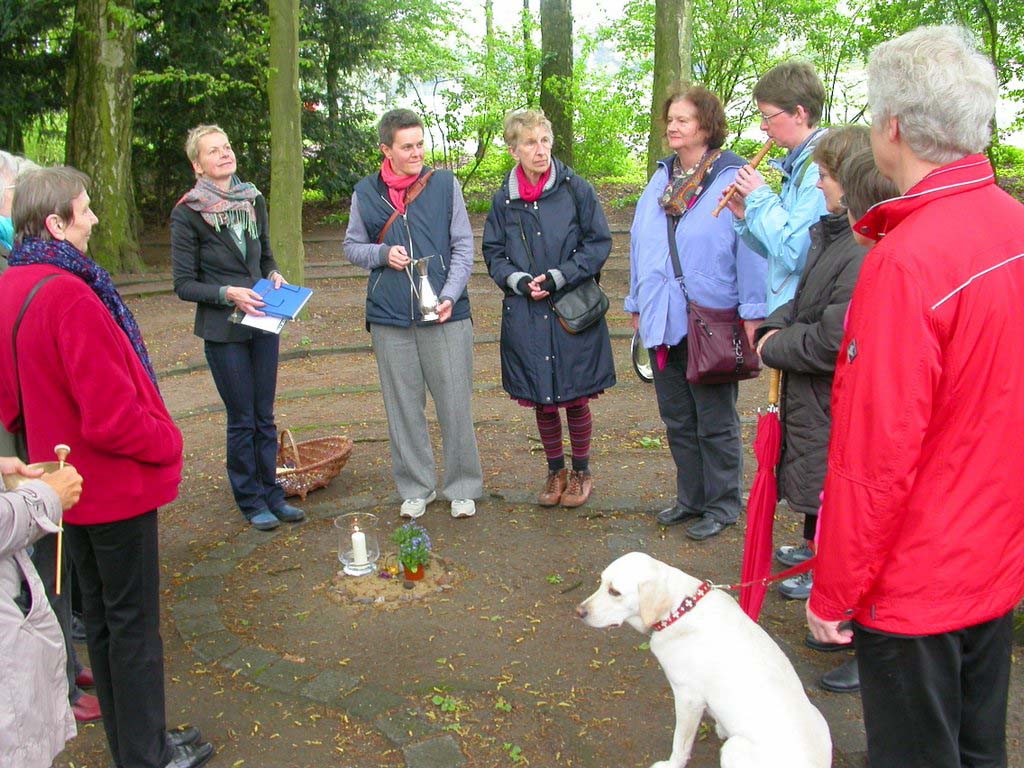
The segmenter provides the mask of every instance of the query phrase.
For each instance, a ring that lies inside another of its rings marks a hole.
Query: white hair
[[[956,25],[920,27],[893,40],[878,45],[871,53],[868,66],[868,99],[874,122],[897,118],[901,136],[914,155],[923,160],[944,164],[969,154],[981,152],[989,145],[997,97],[997,81],[993,66],[977,49],[969,31]]]
[[[29,171],[38,169],[39,167],[36,163],[21,156],[16,155],[0,150],[0,179],[5,184],[14,183],[18,176]]]

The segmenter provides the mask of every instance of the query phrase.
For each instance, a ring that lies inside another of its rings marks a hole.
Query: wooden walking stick
[[[63,515],[57,533],[55,583],[54,591],[56,595],[61,595],[62,569],[62,563],[63,549],[62,545],[63,523]],[[53,448],[58,460],[58,468],[63,470],[67,456],[71,453],[71,448],[65,444],[58,444]]]
[[[751,161],[750,164],[755,170],[772,147],[774,143],[773,139],[769,138],[764,144]],[[727,189],[717,206],[712,212],[712,216],[717,218],[725,206],[735,193],[735,184],[731,184]]]

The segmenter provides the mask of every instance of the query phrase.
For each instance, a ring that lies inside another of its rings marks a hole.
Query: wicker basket
[[[338,475],[350,456],[353,446],[353,440],[340,436],[333,436],[313,439],[296,444],[289,429],[283,429],[279,437],[280,442],[277,460],[277,482],[284,490],[286,496],[300,496],[304,501],[309,491],[327,486],[334,477]]]

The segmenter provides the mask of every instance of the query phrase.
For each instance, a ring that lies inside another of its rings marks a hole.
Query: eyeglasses
[[[769,124],[771,120],[781,114],[785,113],[788,110],[782,109],[770,115],[761,114],[761,122],[764,124]]]

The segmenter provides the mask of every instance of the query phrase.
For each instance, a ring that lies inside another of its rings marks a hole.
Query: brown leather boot
[[[570,471],[568,475],[568,480],[566,488],[561,497],[561,505],[568,508],[577,507],[583,505],[588,499],[592,490],[592,476],[590,472],[584,472]]]
[[[540,494],[538,498],[538,505],[545,507],[549,507],[558,505],[566,488],[567,482],[567,469],[563,468],[555,472],[549,472],[544,489]]]

